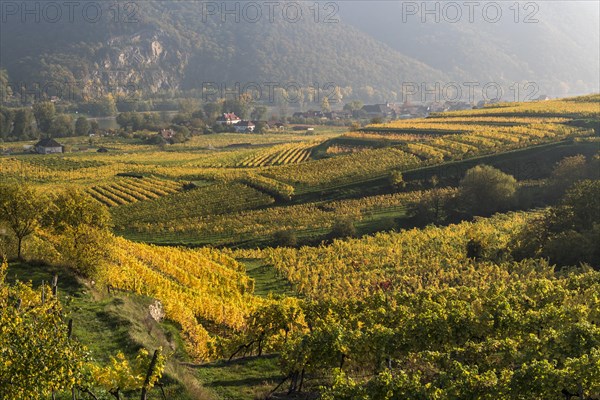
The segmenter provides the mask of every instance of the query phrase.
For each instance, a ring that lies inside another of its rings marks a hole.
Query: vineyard
[[[181,185],[175,182],[166,180],[149,177],[150,178],[127,178],[115,179],[113,183],[98,186],[94,186],[87,191],[92,197],[108,207],[114,207],[127,204],[135,203],[139,201],[152,200],[175,193],[182,189]]]
[[[110,147],[108,154],[85,151],[52,155],[18,153],[0,157],[0,256],[17,265],[19,273],[0,267],[0,300],[11,312],[0,311],[0,317],[9,327],[26,320],[29,303],[46,313],[59,298],[69,312],[53,311],[66,349],[79,340],[93,342],[85,363],[104,381],[101,399],[133,397],[114,370],[128,371],[138,348],[165,347],[163,355],[172,361],[164,378],[157,376],[153,398],[180,398],[168,391],[171,382],[191,390],[183,398],[282,398],[284,392],[297,399],[594,399],[600,397],[600,278],[597,243],[599,139],[594,122],[600,119],[600,96],[575,99],[489,106],[480,109],[431,115],[427,118],[370,125],[353,133],[331,128],[313,136],[293,133],[199,135],[184,143],[156,146],[135,138],[95,138]],[[85,398],[89,393],[69,379],[44,391],[60,399]],[[57,272],[67,272],[78,291],[55,294],[56,286],[36,285]],[[10,364],[0,360],[0,392],[10,377]],[[103,350],[135,346],[135,350],[114,357]],[[67,320],[81,311],[73,340]],[[31,288],[18,282],[9,290],[5,278],[31,280]],[[144,385],[143,373],[128,382]],[[25,303],[9,294],[28,293]],[[94,346],[100,336],[113,343]],[[84,335],[99,326],[107,331]],[[54,324],[43,331],[50,338]],[[163,383],[169,396],[160,393]]]
[[[311,156],[313,145],[311,144],[301,144],[299,145],[286,145],[269,150],[247,158],[236,165],[239,167],[259,167],[277,165],[297,164],[308,160]]]
[[[422,230],[416,229],[398,233],[381,233],[371,237],[346,241],[337,241],[330,246],[297,250],[287,249],[273,249],[268,256],[268,261],[293,284],[299,292],[312,298],[333,298],[340,292],[352,297],[366,296],[377,290],[382,283],[412,291],[430,287],[433,277],[439,286],[448,286],[452,281],[476,287],[489,277],[482,276],[478,271],[482,264],[468,258],[465,252],[467,242],[474,237],[484,244],[485,251],[501,260],[503,255],[496,253],[508,247],[512,237],[517,236],[535,214],[512,214],[473,223],[466,222],[448,227],[429,227]],[[501,268],[495,273],[504,274]]]
[[[366,150],[355,154],[337,156],[321,160],[311,161],[296,165],[289,165],[278,167],[270,167],[264,171],[264,175],[297,187],[296,193],[302,193],[308,190],[328,188],[353,182],[355,183],[383,175],[394,169],[400,169],[404,170],[418,167],[421,163],[418,157],[396,148]]]
[[[123,234],[131,239],[167,243],[210,243],[215,245],[228,244],[232,239],[237,242],[250,241],[270,243],[275,233],[287,230],[294,230],[300,237],[312,238],[326,235],[337,220],[349,219],[358,223],[372,219],[380,215],[402,215],[408,204],[419,200],[426,192],[415,192],[364,197],[359,199],[304,204],[243,211],[227,214],[202,216],[195,218],[187,218],[149,222],[132,220]],[[443,193],[452,193],[453,189],[443,189]]]
[[[253,282],[245,275],[243,267],[234,260],[216,251],[208,249],[193,250],[159,247],[132,243],[120,238],[115,238],[110,261],[105,272],[107,283],[113,288],[154,297],[163,303],[167,318],[177,322],[182,328],[182,333],[187,343],[189,352],[200,360],[211,356],[211,334],[207,331],[208,327],[221,326],[231,329],[239,329],[242,325],[245,317],[258,301],[252,296]],[[199,321],[206,321],[205,327]]]
[[[176,226],[187,220],[192,220],[211,215],[215,215],[266,206],[274,202],[273,198],[245,185],[238,183],[217,183],[156,198],[151,200],[121,205],[112,209],[112,213],[116,224],[120,230],[134,226],[141,226],[167,223],[171,226]]]

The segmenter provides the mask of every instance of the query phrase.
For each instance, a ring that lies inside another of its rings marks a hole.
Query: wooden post
[[[57,292],[58,276],[56,273],[53,278],[52,287],[52,293],[54,297],[57,297]]]
[[[74,320],[70,319],[68,321],[68,339],[70,340],[72,335],[72,331],[73,321]]]
[[[147,400],[147,392],[151,377],[154,372],[160,351],[159,349],[155,350],[150,364],[148,369],[144,383],[142,389],[141,396],[141,400]]]

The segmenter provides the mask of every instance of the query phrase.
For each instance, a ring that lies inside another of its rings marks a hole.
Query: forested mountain
[[[341,3],[340,13],[344,20],[405,55],[412,57],[448,74],[450,78],[459,82],[469,81],[482,83],[497,82],[508,84],[527,81],[537,83],[541,93],[558,96],[599,90],[600,46],[600,8],[598,2],[579,1],[509,2],[478,2],[473,4],[471,9],[463,3],[449,2],[460,7],[446,5],[442,2],[353,1]]]
[[[315,85],[326,92],[329,82],[344,89],[344,97],[357,97],[366,100],[398,100],[405,82],[491,81],[508,85],[513,82],[536,81],[543,93],[556,94],[597,90],[598,50],[598,23],[595,5],[568,5],[570,12],[564,12],[566,6],[541,4],[536,24],[515,23],[507,12],[499,23],[424,23],[414,16],[402,22],[402,2],[357,2],[325,3],[280,2],[277,9],[258,2],[260,17],[248,2],[230,2],[229,15],[220,9],[224,3],[159,1],[131,2],[82,2],[71,9],[60,4],[54,9],[43,3],[25,2],[2,8],[0,69],[6,69],[12,86],[24,83],[30,91],[34,81],[46,86],[61,86],[56,94],[77,99],[95,96],[100,91],[129,89],[149,93],[200,89],[209,82],[228,85],[257,83],[267,93],[269,83]],[[298,6],[303,17],[297,20]]]

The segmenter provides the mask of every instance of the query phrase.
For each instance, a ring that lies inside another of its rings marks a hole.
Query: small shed
[[[47,138],[39,141],[35,146],[35,151],[39,154],[45,154],[64,153],[64,146],[57,142],[51,138]]]

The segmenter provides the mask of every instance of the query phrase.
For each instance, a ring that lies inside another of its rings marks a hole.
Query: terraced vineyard
[[[458,160],[466,157],[512,150],[576,136],[593,134],[590,130],[565,125],[568,120],[559,118],[516,118],[510,116],[506,118],[494,117],[475,117],[471,119],[441,117],[410,121],[396,121],[382,125],[376,125],[365,128],[371,137],[378,135],[384,140],[388,140],[388,136],[413,135],[415,139],[406,141],[399,147],[429,163],[437,163],[450,160]]]
[[[234,329],[239,329],[242,325],[245,317],[258,300],[252,295],[254,285],[252,280],[246,276],[244,267],[222,253],[211,249],[191,250],[136,244],[120,238],[115,238],[111,251],[112,257],[105,272],[107,283],[114,288],[154,297],[162,302],[166,316],[180,325],[189,352],[197,359],[204,359],[212,356],[209,344],[213,340],[208,330],[209,324],[219,324]],[[208,323],[203,325],[199,319]]]
[[[178,221],[193,220],[209,215],[216,215],[267,206],[275,201],[272,197],[241,183],[233,182],[231,183],[217,183],[191,190],[174,193],[170,195],[156,198],[149,201],[125,203],[111,210],[118,228],[122,228],[134,226],[142,226],[146,224],[162,224],[166,223],[177,225]]]
[[[306,161],[310,158],[314,144],[306,144],[292,144],[281,146],[279,146],[249,157],[243,160],[236,165],[239,167],[257,167],[277,165],[296,164]]]
[[[199,243],[228,244],[234,237],[237,242],[248,240],[254,243],[271,242],[275,233],[282,230],[292,230],[302,237],[325,236],[335,222],[341,218],[346,218],[359,223],[364,220],[368,220],[380,215],[402,215],[407,205],[419,199],[428,192],[417,191],[413,192],[374,196],[357,199],[295,205],[242,211],[230,214],[210,215],[153,222],[132,220],[125,235],[129,238],[137,240],[149,239],[161,243],[178,243],[183,242],[193,244]],[[451,194],[455,189],[440,189],[441,194]]]
[[[108,207],[114,207],[134,203],[141,201],[152,200],[178,192],[182,189],[181,184],[172,181],[151,177],[146,178],[117,178],[114,182],[102,185],[94,186],[87,191],[92,197]]]

